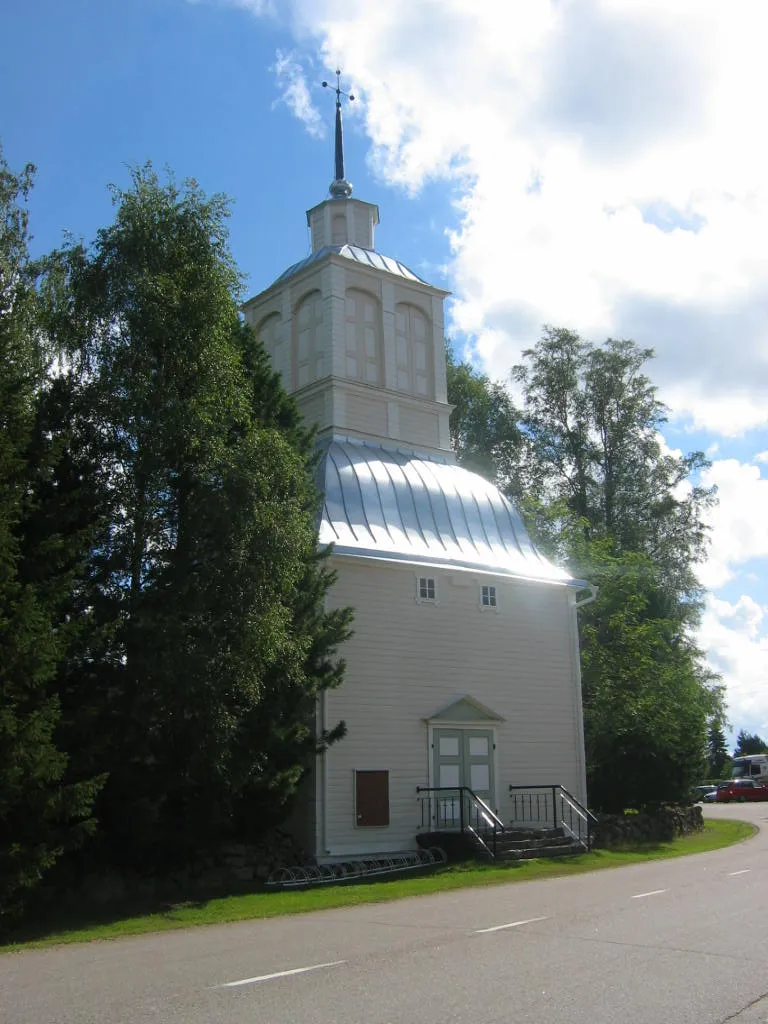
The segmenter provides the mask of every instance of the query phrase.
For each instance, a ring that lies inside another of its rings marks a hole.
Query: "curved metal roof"
[[[429,284],[397,260],[374,251],[347,244],[339,246],[326,246],[291,266],[278,277],[270,287],[282,282],[329,254],[334,254],[380,271],[384,271],[409,280],[424,284]]]
[[[321,544],[333,543],[335,553],[424,564],[438,564],[579,587],[588,585],[550,563],[534,548],[518,512],[496,487],[476,474],[448,462],[351,439],[333,439],[323,453],[319,467],[319,483],[324,495],[319,534]]]

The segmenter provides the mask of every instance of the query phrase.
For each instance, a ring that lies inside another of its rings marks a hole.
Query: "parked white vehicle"
[[[736,757],[733,758],[731,772],[731,778],[748,778],[768,780],[768,754],[755,754]]]

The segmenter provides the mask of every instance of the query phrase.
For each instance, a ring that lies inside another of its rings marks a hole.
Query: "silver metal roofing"
[[[427,284],[403,264],[391,257],[386,256],[375,251],[348,244],[337,246],[326,246],[291,266],[276,279],[271,287],[288,279],[329,254],[334,254],[371,268],[389,273],[418,283]]]
[[[448,462],[351,439],[333,439],[324,452],[319,467],[319,483],[324,495],[319,534],[321,544],[333,543],[335,553],[419,564],[444,565],[579,587],[588,585],[550,563],[534,547],[517,511],[498,489],[481,477]]]

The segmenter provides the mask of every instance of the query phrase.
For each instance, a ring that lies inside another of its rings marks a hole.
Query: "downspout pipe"
[[[581,678],[578,610],[595,601],[598,595],[598,587],[587,583],[584,588],[589,591],[588,595],[580,601],[574,601],[572,605],[573,612],[571,620],[572,664],[574,676],[575,696],[575,716],[576,740],[578,755],[578,764],[580,797],[584,805],[588,806],[588,797],[586,785],[586,774],[585,745]]]

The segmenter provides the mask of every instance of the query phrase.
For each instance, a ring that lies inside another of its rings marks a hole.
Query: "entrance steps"
[[[520,860],[538,858],[556,858],[585,852],[584,845],[573,839],[561,828],[537,829],[514,829],[507,829],[501,834],[496,836],[496,860],[501,861]]]
[[[437,847],[444,850],[449,861],[465,860],[473,857],[484,860],[493,860],[499,863],[538,858],[557,858],[585,852],[585,846],[572,838],[561,828],[546,828],[526,829],[511,827],[495,834],[495,856],[491,855],[493,848],[493,837],[489,834],[482,835],[484,846],[471,834],[457,831],[423,833],[416,837],[420,847]]]

